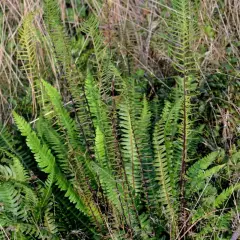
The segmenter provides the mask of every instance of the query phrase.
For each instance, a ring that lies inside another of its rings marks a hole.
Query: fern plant
[[[1,234],[2,239],[31,239],[35,238],[50,239],[59,239],[58,231],[52,210],[54,206],[52,196],[52,191],[51,187],[52,183],[51,174],[44,184],[34,176],[30,176],[23,166],[18,158],[5,150],[1,149],[0,181],[0,199],[1,205],[0,224],[2,229]],[[35,189],[30,185],[35,184]]]
[[[182,153],[181,148],[181,141],[182,121],[181,117],[183,105],[183,99],[181,95],[181,86],[175,90],[174,96],[175,102],[166,101],[161,118],[151,130],[149,102],[139,88],[139,86],[133,86],[134,80],[122,82],[126,86],[123,90],[123,94],[117,104],[116,112],[118,119],[117,136],[114,135],[113,123],[111,124],[111,113],[101,98],[100,90],[95,86],[93,77],[89,75],[86,81],[86,92],[95,128],[95,155],[90,157],[84,144],[78,137],[76,123],[62,106],[60,96],[56,90],[46,82],[42,81],[45,93],[46,103],[52,106],[53,115],[40,118],[35,132],[23,118],[14,113],[15,120],[21,132],[27,139],[27,144],[33,153],[40,169],[48,175],[60,190],[65,192],[65,196],[73,203],[78,210],[88,217],[90,222],[95,225],[95,231],[110,238],[151,239],[162,238],[167,232],[171,239],[180,239],[188,233],[188,228],[185,232],[179,227],[181,206],[180,190],[181,160]],[[222,152],[214,152],[209,155],[195,162],[186,172],[186,178],[185,201],[191,211],[188,215],[188,221],[198,222],[200,218],[211,218],[206,216],[206,212],[216,211],[217,207],[224,203],[239,186],[237,183],[219,194],[211,183],[211,178],[227,167],[226,163],[217,164],[224,156]],[[160,233],[156,221],[161,221],[164,225]],[[215,192],[211,198],[206,205],[206,199]],[[190,202],[197,202],[199,206],[193,206]]]

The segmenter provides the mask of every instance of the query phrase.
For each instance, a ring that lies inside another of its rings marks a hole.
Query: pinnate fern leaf
[[[22,134],[22,135],[27,137],[26,141],[29,148],[31,149],[40,168],[43,171],[48,174],[54,173],[55,177],[56,183],[60,189],[66,191],[66,192],[65,196],[69,198],[71,202],[75,203],[77,208],[84,213],[87,214],[87,211],[83,203],[79,198],[75,192],[70,184],[64,176],[56,164],[55,158],[54,157],[51,152],[46,145],[40,143],[40,141],[37,136],[35,132],[31,129],[30,125],[21,117],[15,113],[13,113],[15,121],[18,127]]]
[[[237,184],[233,185],[222,191],[222,193],[221,193],[216,197],[215,202],[214,204],[216,208],[219,208],[233,193],[235,191],[240,189],[240,185],[239,183],[235,183]]]

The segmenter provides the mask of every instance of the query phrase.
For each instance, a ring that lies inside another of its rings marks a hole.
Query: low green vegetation
[[[204,5],[198,1],[182,0],[147,2],[141,7],[148,22],[139,22],[143,29],[148,29],[149,35],[132,27],[137,14],[130,6],[125,17],[133,20],[129,23],[111,9],[118,6],[112,1],[65,2],[64,8],[55,0],[38,1],[39,8],[27,11],[17,29],[16,52],[11,55],[12,61],[16,61],[16,67],[3,73],[15,71],[20,74],[17,79],[9,75],[10,85],[3,81],[0,93],[3,97],[1,109],[11,109],[1,114],[0,131],[0,239],[90,239],[135,240],[228,239],[237,240],[240,235],[240,202],[239,99],[239,76],[236,38],[225,45],[226,51],[225,59],[217,63],[211,62],[212,66],[206,69],[207,56],[213,51],[202,39],[202,33],[213,45],[218,33],[215,28],[218,15],[209,20]],[[139,57],[135,50],[142,47],[143,55]],[[218,11],[223,11],[223,2],[219,1]],[[161,67],[154,61],[161,55]],[[115,28],[111,26],[118,17],[119,21]],[[2,10],[4,14],[8,14],[7,5]],[[163,18],[166,25],[159,26]],[[123,1],[120,6],[128,8]],[[68,15],[67,21],[63,17],[64,13]],[[200,19],[206,24],[201,27]],[[28,7],[19,5],[19,9]],[[142,39],[146,43],[143,48]]]

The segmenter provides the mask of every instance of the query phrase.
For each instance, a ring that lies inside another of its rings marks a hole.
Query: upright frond
[[[34,154],[35,158],[38,163],[40,168],[46,173],[50,174],[54,172],[55,176],[55,180],[57,184],[60,189],[66,191],[66,197],[68,197],[72,202],[76,204],[77,208],[87,215],[89,214],[87,209],[86,208],[86,207],[82,201],[77,195],[70,184],[64,176],[56,164],[55,158],[54,157],[46,145],[42,145],[35,132],[33,132],[31,128],[26,122],[23,118],[14,113],[14,118],[19,129],[21,131],[22,135],[27,137],[27,144],[31,150]]]

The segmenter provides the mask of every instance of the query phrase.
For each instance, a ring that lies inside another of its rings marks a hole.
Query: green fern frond
[[[123,104],[122,104],[118,107],[120,107],[119,115],[121,120],[119,124],[123,133],[122,136],[122,151],[124,156],[125,166],[126,173],[128,177],[128,180],[134,190],[135,190],[137,194],[141,189],[142,188],[141,183],[140,164],[136,145],[136,141],[134,132],[132,119],[130,114],[130,110],[127,105]]]
[[[109,168],[108,165],[107,158],[104,141],[104,135],[100,129],[101,128],[97,127],[96,132],[95,148],[95,152],[96,158],[98,162],[100,165],[101,166],[108,169]]]
[[[74,191],[72,187],[64,176],[60,170],[56,165],[56,162],[54,157],[49,150],[46,145],[42,145],[37,137],[35,132],[33,132],[30,126],[26,122],[23,118],[14,113],[14,118],[17,125],[22,134],[22,135],[27,137],[27,144],[31,150],[34,154],[35,158],[39,165],[39,166],[44,172],[49,174],[54,173],[56,182],[60,189],[66,191],[66,192],[65,196],[69,198],[73,203],[75,203],[77,208],[84,213],[88,215],[87,212],[86,208],[81,200]]]
[[[142,185],[148,207],[153,202],[152,206],[156,206],[155,203],[156,199],[155,194],[156,187],[154,181],[155,183],[155,176],[153,156],[153,149],[152,149],[150,132],[151,124],[151,113],[149,104],[146,98],[146,96],[144,96],[142,103],[142,110],[141,114],[137,120],[136,123],[135,133],[136,135],[136,142],[141,161],[140,164],[141,164],[140,168]]]
[[[159,195],[159,199],[162,205],[166,207],[166,216],[170,216],[169,221],[173,228],[173,234],[176,234],[177,226],[175,209],[173,203],[174,201],[172,192],[171,181],[169,175],[168,164],[166,154],[166,149],[164,135],[164,123],[160,122],[156,124],[155,129],[153,134],[154,156],[155,154],[155,165],[154,163],[156,174],[156,180],[159,182],[160,186]]]
[[[19,191],[11,184],[6,182],[0,184],[0,201],[3,205],[3,210],[6,214],[9,213],[11,217],[15,217],[21,219],[25,219],[26,217],[26,213],[24,209],[22,208],[21,203],[21,196],[19,193]]]
[[[24,143],[23,145],[22,143],[20,147],[16,147],[19,145],[19,142],[14,138],[13,137],[11,132],[5,127],[1,127],[0,125],[0,151],[8,152],[12,154],[19,159],[21,163],[24,167],[26,169],[31,169],[29,168],[34,166],[33,165],[31,157],[29,153],[29,152],[24,149]]]
[[[211,177],[216,174],[223,168],[227,165],[223,164],[221,165],[215,166],[209,169],[204,172],[203,172],[198,176],[200,180],[201,178],[203,179],[207,179],[205,178]]]
[[[193,5],[190,1],[186,0],[172,0],[171,2],[172,4],[171,19],[169,23],[169,30],[168,28],[169,36],[168,38],[169,50],[170,55],[173,59],[174,65],[179,72],[186,76],[196,73],[197,69],[196,62],[197,62],[194,54],[194,42],[196,34],[196,16],[193,16],[194,12],[193,9]]]
[[[194,163],[190,168],[188,168],[187,172],[187,176],[191,178],[191,179],[198,178],[196,177],[204,171],[202,170],[206,170],[217,158],[223,154],[223,152],[216,151],[211,153],[210,154]]]
[[[36,16],[36,12],[32,12],[25,16],[22,26],[19,31],[19,35],[20,39],[19,41],[20,49],[18,53],[19,59],[23,61],[24,63],[24,70],[26,71],[28,79],[29,79],[33,87],[33,82],[38,76],[37,62],[38,62],[37,58],[36,45],[38,41],[38,40],[34,24],[33,23],[34,17]]]
[[[44,225],[49,233],[53,234],[53,235],[58,233],[58,229],[56,224],[54,216],[50,211],[52,209],[48,209],[45,213],[44,218]]]
[[[57,161],[62,170],[66,175],[70,175],[70,168],[69,163],[67,160],[67,154],[68,150],[66,144],[62,141],[61,136],[51,125],[49,122],[44,119],[45,118],[40,117],[36,125],[37,130],[38,134],[42,140],[46,142],[51,148],[54,153],[57,157]]]
[[[81,28],[81,30],[91,38],[93,44],[94,52],[95,55],[98,68],[98,72],[101,73],[102,71],[102,60],[106,57],[107,49],[104,45],[103,42],[103,38],[101,34],[99,32],[99,22],[95,16],[93,15],[86,20],[86,21],[82,23]]]
[[[15,157],[12,154],[11,158],[13,159],[12,169],[13,167],[16,176],[16,180],[23,181],[21,182],[26,182],[29,177],[28,173],[27,172],[24,168],[22,164],[20,163],[19,159]]]
[[[78,140],[77,129],[76,125],[73,119],[71,119],[68,113],[64,107],[63,109],[61,98],[59,94],[55,88],[45,81],[42,81],[42,83],[46,91],[48,97],[53,107],[54,112],[59,122],[59,125],[63,128],[61,129],[66,130],[67,134],[66,137],[70,139],[67,140],[74,150],[75,149],[79,148]]]
[[[7,128],[1,125],[0,126],[0,148],[3,149],[7,150],[8,151],[12,151],[14,150],[14,146],[16,142],[12,137],[10,132],[9,132]]]
[[[94,129],[89,111],[88,101],[87,101],[84,88],[84,78],[82,72],[78,71],[74,62],[71,55],[71,43],[69,38],[65,30],[61,21],[59,8],[57,0],[45,0],[44,5],[45,20],[48,30],[51,43],[49,47],[56,60],[56,64],[58,68],[58,76],[65,82],[67,82],[67,87],[71,95],[72,102],[76,115],[77,127],[80,136],[86,147],[89,154],[93,154],[94,138]]]
[[[52,105],[54,114],[56,117],[58,124],[61,128],[64,135],[63,139],[68,139],[67,141],[68,151],[73,153],[72,154],[76,157],[73,158],[74,162],[77,166],[74,167],[78,168],[81,172],[82,170],[81,175],[85,176],[87,174],[91,174],[90,168],[89,165],[89,156],[86,155],[86,150],[82,144],[81,139],[78,134],[77,127],[76,123],[75,122],[69,115],[66,109],[62,106],[60,94],[58,93],[56,89],[46,82],[42,80],[42,82],[47,94],[48,99],[49,98]],[[83,173],[83,169],[85,170]],[[75,160],[78,159],[77,161]]]
[[[104,42],[104,38],[99,30],[99,21],[96,17],[92,15],[86,21],[82,23],[81,27],[81,31],[83,31],[87,36],[87,38],[90,38],[93,45],[93,50],[95,58],[89,58],[89,64],[93,65],[93,70],[95,70],[95,65],[97,70],[95,75],[98,80],[99,84],[100,92],[105,100],[105,102],[109,102],[111,98],[109,95],[113,88],[114,83],[114,89],[118,90],[121,89],[123,80],[121,75],[118,69],[113,62],[113,58],[109,50]]]
[[[108,169],[105,169],[99,166],[97,163],[93,162],[91,163],[93,168],[99,176],[101,184],[106,194],[106,195],[112,204],[116,206],[119,212],[120,211],[121,213],[122,209],[120,199],[123,195],[123,190],[121,182],[116,180],[109,171]]]
[[[226,189],[220,194],[216,197],[215,202],[214,204],[216,208],[219,208],[233,193],[235,191],[240,189],[240,185],[239,183],[235,183],[237,184],[233,185]]]
[[[113,170],[117,167],[117,163],[115,157],[116,153],[114,151],[114,139],[112,134],[113,130],[111,124],[110,114],[110,110],[108,106],[103,102],[100,91],[89,70],[88,72],[85,84],[85,90],[89,105],[91,114],[93,118],[93,122],[95,127],[95,150],[96,158],[104,165],[101,165]],[[104,156],[99,156],[103,154],[104,150]]]
[[[37,31],[38,31],[35,25],[34,24],[34,18],[36,17],[37,13],[38,12],[30,12],[24,17],[22,25],[18,32],[19,34],[19,40],[18,59],[23,62],[22,63],[23,67],[23,70],[26,74],[31,88],[32,102],[33,110],[34,112],[37,108],[36,97],[36,93],[35,80],[41,76],[41,71],[39,62],[38,51],[38,46],[40,42],[40,36]]]
[[[71,55],[70,44],[70,40],[65,31],[61,21],[60,14],[60,10],[58,2],[55,0],[44,0],[44,17],[50,38],[54,47],[52,51],[61,67],[63,67],[64,72],[61,73],[65,75],[66,77],[69,73],[69,68],[72,62]]]

